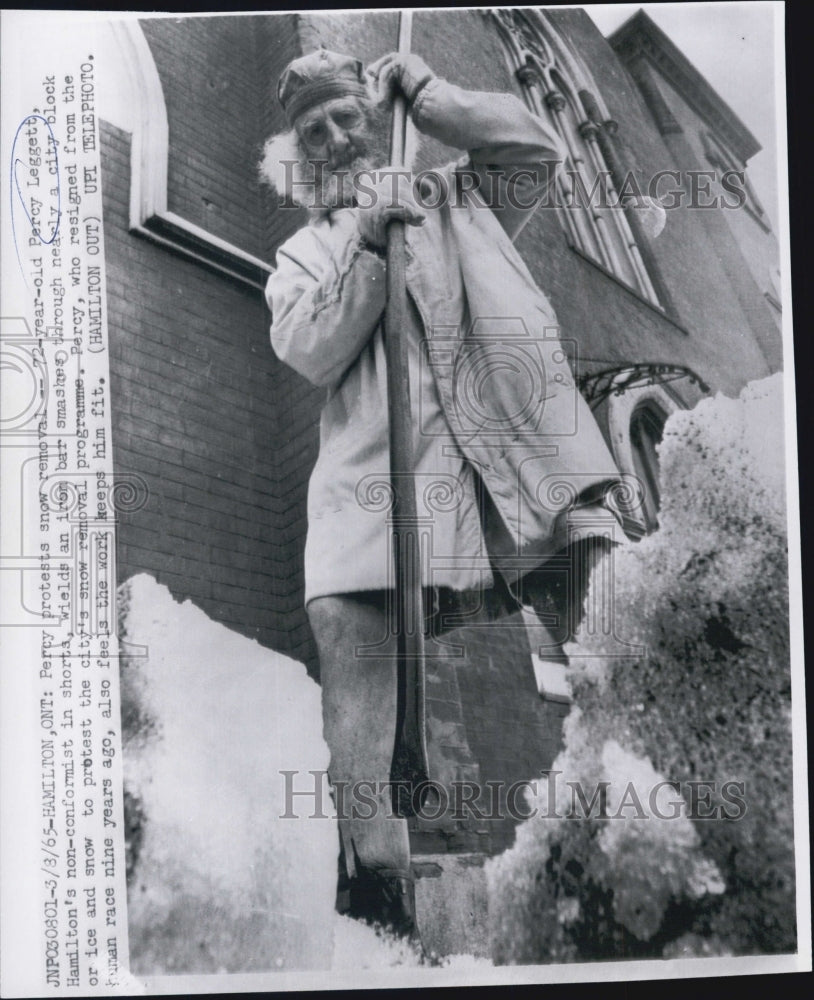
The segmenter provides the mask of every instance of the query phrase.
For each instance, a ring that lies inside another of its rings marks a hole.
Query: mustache
[[[261,179],[287,203],[320,212],[335,207],[348,207],[355,203],[352,172],[379,169],[388,163],[390,146],[391,105],[388,100],[366,106],[366,130],[333,168],[325,161],[315,161],[311,159],[294,129],[271,136],[264,144],[262,158],[258,166]]]

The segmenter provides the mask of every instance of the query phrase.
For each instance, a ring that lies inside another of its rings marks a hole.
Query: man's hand
[[[405,168],[385,167],[372,174],[371,183],[365,186],[358,210],[358,227],[363,238],[373,246],[383,248],[386,244],[386,226],[391,219],[400,219],[407,224],[417,226],[424,225],[426,216],[414,199],[412,188],[412,176]]]
[[[409,104],[413,102],[421,89],[436,75],[419,56],[412,54],[404,55],[394,52],[379,59],[367,68],[367,72],[376,82],[381,99],[398,89],[403,93]]]

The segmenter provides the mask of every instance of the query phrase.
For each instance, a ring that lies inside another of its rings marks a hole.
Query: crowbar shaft
[[[417,511],[413,445],[413,433],[407,341],[408,317],[406,268],[405,223],[398,219],[389,221],[387,229],[387,256],[385,328],[390,456],[390,477],[392,492],[391,522],[395,576],[394,604],[390,619],[397,637],[398,677],[397,715],[392,774],[394,780],[407,780],[413,788],[430,779],[426,743],[424,618],[422,595],[421,539]],[[407,104],[403,93],[394,97],[390,163],[397,168],[404,167],[407,121]],[[412,11],[400,11],[398,54],[409,54],[411,45]],[[394,796],[400,812],[414,808],[412,793],[399,808],[398,797]]]

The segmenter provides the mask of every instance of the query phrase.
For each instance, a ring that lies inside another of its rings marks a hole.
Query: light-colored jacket
[[[512,243],[533,210],[545,187],[546,177],[534,181],[530,169],[562,160],[560,141],[512,95],[468,92],[436,78],[421,91],[411,111],[418,128],[451,146],[469,150],[468,157],[427,177],[423,192],[428,221],[421,227],[407,227],[407,284],[413,317],[407,330],[414,429],[415,477],[419,516],[425,519],[423,583],[464,589],[491,585],[493,564],[515,579],[561,548],[567,540],[566,516],[604,514],[596,496],[620,476],[595,420],[576,387],[560,339],[555,314]],[[265,294],[272,313],[271,342],[279,358],[315,384],[329,387],[321,418],[319,455],[309,486],[305,601],[321,595],[393,587],[388,494],[389,469],[385,354],[381,320],[385,306],[385,262],[362,242],[357,226],[357,209],[342,209],[314,218],[281,248]],[[505,187],[519,170],[512,204]],[[485,505],[477,497],[481,482],[488,492]]]

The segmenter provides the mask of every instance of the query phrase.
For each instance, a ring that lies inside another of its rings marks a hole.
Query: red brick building
[[[305,14],[144,20],[113,28],[122,103],[103,125],[103,181],[116,474],[140,476],[146,486],[146,504],[118,521],[119,579],[145,571],[229,627],[319,669],[302,601],[306,486],[317,448],[317,424],[323,394],[277,361],[270,347],[263,287],[277,247],[306,220],[300,211],[281,209],[256,173],[263,140],[286,126],[273,95],[278,73],[289,60],[322,44],[370,61],[395,47],[396,15],[372,12],[325,16]],[[765,213],[748,185],[739,209],[687,207],[691,196],[725,200],[721,176],[742,169],[760,147],[749,131],[661,31],[641,12],[606,41],[581,9],[541,11],[422,11],[415,16],[413,48],[442,76],[469,89],[514,92],[558,129],[570,148],[568,170],[590,190],[599,175],[618,188],[632,175],[646,192],[649,180],[663,172],[657,193],[681,200],[658,239],[650,239],[635,214],[609,208],[538,211],[517,242],[521,253],[556,310],[576,374],[622,468],[649,484],[645,519],[656,520],[658,472],[654,447],[669,410],[695,403],[702,391],[692,372],[712,390],[735,394],[748,382],[782,367],[778,294],[772,282],[778,250]],[[464,635],[466,653],[433,662],[428,681],[431,751],[439,776],[508,782],[530,778],[552,762],[568,698],[538,695],[524,630]],[[499,850],[512,839],[510,824],[447,819],[414,827],[419,850]],[[458,153],[429,142],[418,154],[420,167],[447,162]]]

